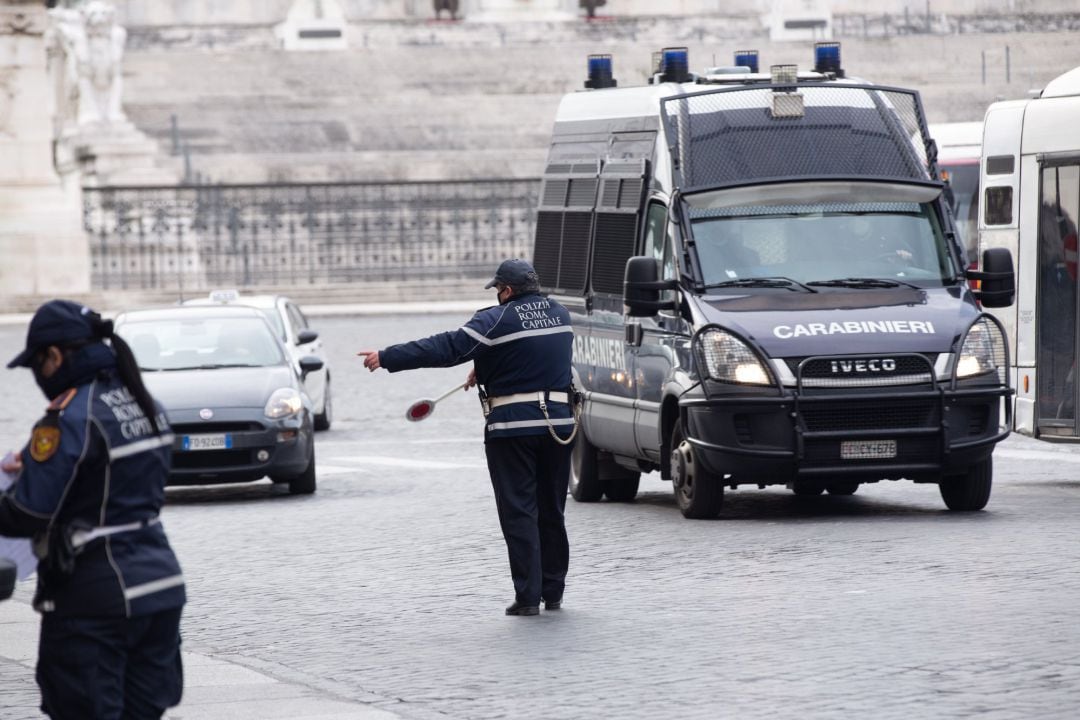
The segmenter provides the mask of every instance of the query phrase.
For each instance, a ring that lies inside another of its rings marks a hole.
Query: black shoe
[[[545,601],[544,606],[545,610],[549,611],[554,610],[560,610],[562,602],[560,598],[560,600],[550,601]]]
[[[516,601],[505,609],[505,614],[509,616],[534,616],[539,614],[539,607],[535,605],[527,605],[515,600]]]

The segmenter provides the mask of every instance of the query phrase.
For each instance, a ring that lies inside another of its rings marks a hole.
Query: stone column
[[[44,35],[49,23],[43,0],[0,0],[0,312],[10,309],[4,299],[21,295],[69,295],[89,292],[89,244],[82,227],[81,188],[76,174],[58,176],[53,159],[54,128],[52,120],[55,95],[48,73]]]

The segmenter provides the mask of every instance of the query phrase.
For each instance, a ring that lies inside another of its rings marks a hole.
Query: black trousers
[[[569,480],[571,447],[558,444],[547,434],[486,440],[485,449],[503,535],[507,545],[510,567],[517,601],[527,605],[537,606],[541,600],[558,601],[562,599],[569,559],[569,548],[564,519],[564,512]]]
[[[58,617],[48,612],[42,618],[36,678],[42,693],[42,711],[54,720],[139,720],[160,718],[166,709],[180,702],[183,683],[179,627],[181,610],[177,608],[138,618],[102,618]]]

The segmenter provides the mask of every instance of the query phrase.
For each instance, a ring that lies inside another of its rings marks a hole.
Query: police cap
[[[484,288],[489,289],[500,283],[509,286],[518,291],[533,291],[539,289],[539,278],[532,265],[523,259],[514,258],[503,261],[498,268],[493,279]]]
[[[91,309],[81,304],[66,300],[51,300],[40,306],[30,321],[25,348],[8,363],[7,368],[30,367],[32,358],[37,351],[51,345],[63,345],[83,340],[93,339],[98,336],[94,322],[96,315]]]

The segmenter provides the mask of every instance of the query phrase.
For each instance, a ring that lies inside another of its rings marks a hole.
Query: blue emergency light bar
[[[759,54],[757,50],[737,50],[734,54],[734,62],[735,66],[744,67],[748,67],[751,73],[759,73]]]
[[[594,54],[588,56],[587,60],[588,68],[588,78],[584,84],[585,88],[594,89],[599,89],[613,87],[617,87],[617,82],[613,77],[613,71],[612,56],[609,54]]]
[[[814,45],[815,59],[814,71],[821,73],[833,73],[838,77],[844,77],[844,72],[841,65],[840,42],[819,42]]]
[[[684,47],[671,47],[662,49],[661,54],[660,82],[686,82],[690,80],[688,49]]]

